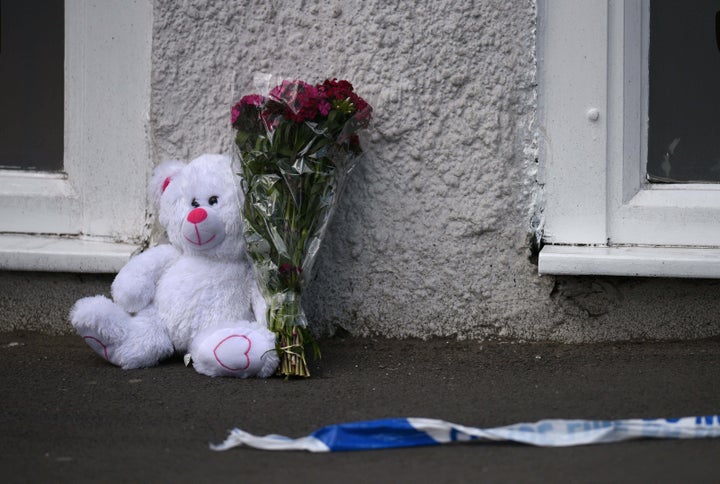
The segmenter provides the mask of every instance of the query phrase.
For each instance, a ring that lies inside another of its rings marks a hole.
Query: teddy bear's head
[[[238,185],[238,178],[233,169],[231,159],[227,156],[205,154],[187,164],[174,160],[161,163],[154,170],[150,185],[150,194],[159,208],[159,221],[166,230],[170,243],[187,254],[201,255],[219,259],[235,259],[245,252],[245,245],[240,210],[242,195]]]

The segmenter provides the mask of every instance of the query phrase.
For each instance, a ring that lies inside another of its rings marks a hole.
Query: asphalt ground
[[[720,414],[720,339],[684,342],[575,345],[494,343],[437,339],[427,341],[343,338],[321,340],[322,360],[312,363],[313,377],[303,380],[253,380],[215,379],[199,375],[177,358],[151,369],[123,371],[103,362],[76,336],[50,336],[34,333],[0,333],[0,482],[27,482],[194,482],[302,483],[469,482],[720,482],[720,439],[688,440],[645,440],[567,448],[542,448],[509,443],[467,443],[430,447],[338,453],[272,452],[239,447],[223,452],[210,451],[209,444],[221,442],[233,426],[260,435],[275,433],[298,438],[331,423],[391,417],[419,417],[436,418],[470,426],[491,427],[550,418],[606,419],[672,417]]]

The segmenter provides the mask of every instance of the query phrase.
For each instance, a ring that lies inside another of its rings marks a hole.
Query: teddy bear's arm
[[[152,248],[131,258],[125,266],[120,270],[112,284],[111,290],[114,301],[129,312],[135,313],[148,306],[154,300],[156,284],[168,265],[181,254],[177,249],[168,244],[163,244]]]

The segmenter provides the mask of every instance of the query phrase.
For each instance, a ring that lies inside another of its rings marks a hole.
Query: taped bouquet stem
[[[277,333],[277,351],[280,358],[277,374],[286,377],[296,376],[301,377],[309,377],[310,373],[305,354],[305,347],[308,343],[313,347],[315,359],[319,358],[319,350],[314,339],[308,330],[305,316],[301,304],[300,294],[291,292],[272,297],[268,310],[268,319],[271,331]]]
[[[295,326],[291,328],[284,328],[280,331],[276,331],[279,335],[278,351],[280,355],[280,363],[277,371],[278,375],[288,377],[292,376],[303,377],[310,377],[310,372],[307,363],[304,350],[307,332],[305,328]]]

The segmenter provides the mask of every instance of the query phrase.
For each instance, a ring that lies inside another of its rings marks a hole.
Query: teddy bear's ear
[[[154,169],[149,185],[149,194],[152,201],[156,207],[159,206],[160,199],[165,190],[172,180],[186,165],[182,162],[178,160],[166,160],[157,165]]]

